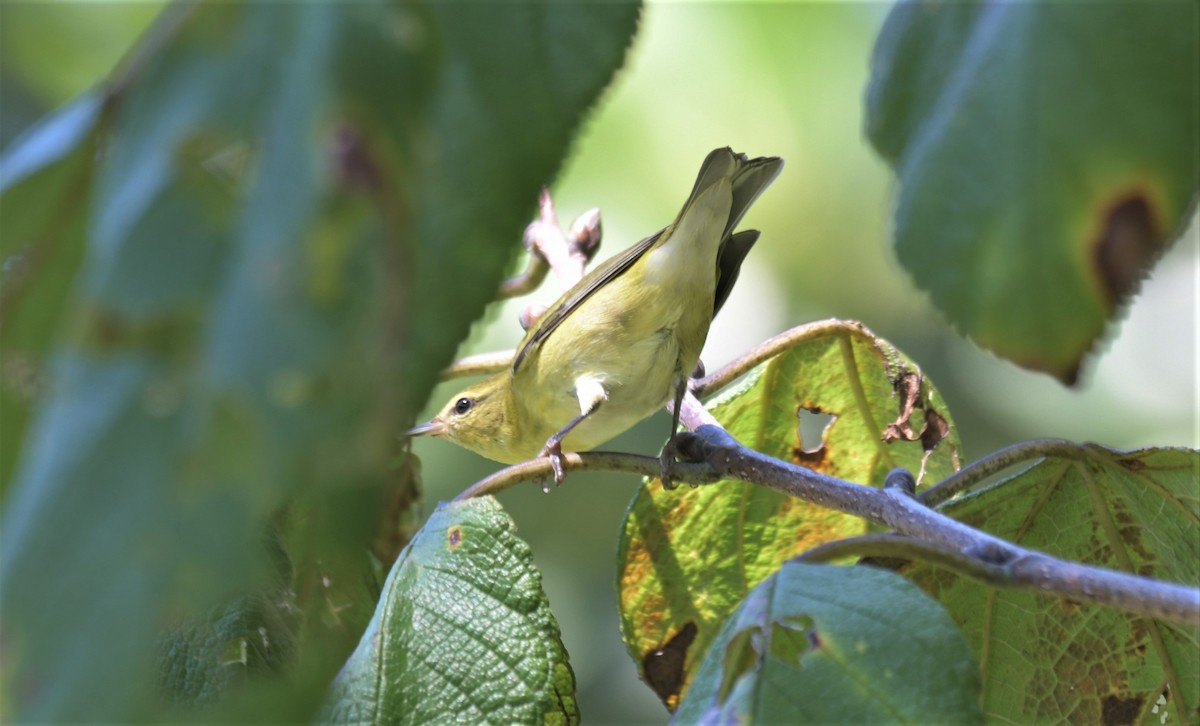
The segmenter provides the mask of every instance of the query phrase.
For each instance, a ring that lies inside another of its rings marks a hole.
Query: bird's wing
[[[524,339],[513,361],[512,370],[515,374],[526,356],[546,339],[560,324],[597,290],[626,271],[655,244],[666,231],[674,227],[702,192],[721,179],[729,178],[732,185],[732,200],[730,214],[723,235],[722,248],[718,260],[718,279],[714,310],[719,309],[727,297],[745,256],[757,239],[757,232],[741,233],[730,238],[731,233],[749,207],[778,174],[784,162],[775,156],[751,159],[726,147],[711,151],[703,163],[692,190],[674,223],[606,261],[586,276],[539,319]]]
[[[658,241],[666,227],[605,261],[589,273],[555,304],[538,319],[536,324],[525,337],[512,363],[512,370],[515,374],[526,355],[539,345],[572,313],[596,291],[626,271]]]

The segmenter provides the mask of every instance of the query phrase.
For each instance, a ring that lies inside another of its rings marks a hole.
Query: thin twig
[[[1196,609],[1200,604],[1200,592],[1186,587],[1066,561],[1006,544],[1002,549],[989,551],[986,556],[913,537],[893,534],[873,534],[829,542],[805,552],[798,559],[809,562],[826,562],[847,557],[882,557],[915,560],[960,574],[998,588],[1031,590],[1044,593],[1053,592],[1066,583],[1080,594],[1072,594],[1069,599],[1109,606],[1158,618],[1195,623],[1198,617]]]
[[[804,562],[819,563],[829,562],[850,557],[863,558],[870,557],[919,561],[947,569],[999,587],[1011,586],[1011,573],[1007,569],[964,554],[950,547],[896,534],[870,534],[831,541],[813,548],[800,555],[797,559]]]
[[[563,291],[568,290],[582,279],[587,264],[598,250],[602,234],[599,209],[592,209],[579,216],[565,232],[560,228],[551,195],[548,189],[543,188],[539,200],[539,217],[525,229],[524,242],[531,255],[523,272],[503,282],[498,292],[498,299],[512,298],[532,292],[543,282],[548,271],[553,270]]]
[[[727,364],[717,371],[702,378],[691,386],[697,396],[704,397],[719,391],[756,366],[805,341],[846,331],[847,326],[860,329],[869,333],[861,323],[837,319],[828,319],[794,327],[765,341],[750,351]]]
[[[1020,463],[1051,456],[1060,458],[1081,459],[1087,457],[1087,450],[1085,446],[1061,439],[1042,439],[1023,442],[1001,449],[965,467],[924,492],[918,497],[926,506],[934,507],[996,474]]]
[[[620,452],[589,451],[563,453],[565,471],[617,471],[654,477],[661,473],[660,458]],[[487,495],[493,495],[522,482],[533,480],[546,480],[554,474],[549,458],[539,458],[509,466],[479,481],[455,497],[456,501]],[[671,468],[672,475],[678,474],[679,478],[695,484],[715,482],[713,469],[708,464],[675,462]]]
[[[507,299],[524,295],[533,291],[542,284],[550,268],[544,257],[540,254],[531,250],[525,270],[515,276],[503,281],[497,293],[497,299]]]

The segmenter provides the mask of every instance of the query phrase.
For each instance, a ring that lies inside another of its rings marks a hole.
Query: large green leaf
[[[721,623],[751,589],[796,554],[824,542],[865,532],[866,521],[760,487],[730,480],[694,489],[663,490],[656,480],[640,488],[626,515],[618,555],[618,585],[622,635],[644,678],[669,707],[673,708]],[[924,464],[928,476],[937,479],[954,470],[958,438],[941,397],[897,351],[858,324],[834,322],[815,324],[796,344],[755,369],[745,381],[708,406],[717,419],[741,442],[761,452],[835,476],[868,485],[881,485],[888,471],[900,465],[917,472]],[[804,421],[814,412],[832,417],[822,432],[807,440]]]
[[[895,241],[900,261],[956,327],[983,345],[1020,364],[1073,382],[1084,356],[1166,246],[1183,229],[1197,192],[1200,128],[1200,41],[1196,31],[1199,8],[1191,2],[1143,3],[930,3],[910,1],[894,7],[877,41],[868,96],[868,133],[877,150],[893,166],[901,185],[895,216]]]
[[[673,723],[980,723],[978,669],[964,638],[945,612],[906,579],[882,570],[789,562],[749,593],[712,642]]]
[[[324,719],[334,723],[367,724],[483,723],[578,723],[579,717],[574,695],[574,679],[527,543],[516,536],[514,523],[492,497],[442,504],[397,560],[384,587],[375,615],[356,649],[334,682]]]
[[[907,572],[944,605],[966,633],[980,661],[984,677],[982,706],[990,719],[1012,723],[1051,722],[1096,723],[1181,723],[1194,719],[1200,700],[1200,624],[1167,623],[1017,590],[998,590],[924,565]],[[1049,458],[1004,481],[940,506],[942,512],[1015,543],[1067,559],[1200,587],[1200,496],[1200,452],[1185,450],[1114,451],[1089,444],[1071,458]]]
[[[20,721],[152,719],[169,707],[156,691],[156,655],[162,629],[186,626],[262,591],[271,569],[261,541],[268,519],[287,502],[296,574],[296,595],[310,632],[329,619],[330,642],[300,647],[311,661],[284,686],[306,697],[278,699],[271,718],[304,720],[315,706],[313,683],[326,683],[365,625],[363,566],[385,496],[411,502],[416,494],[390,495],[396,436],[493,291],[519,241],[540,186],[552,180],[578,122],[620,63],[637,21],[637,4],[415,7],[366,2],[345,4],[175,6],[164,14],[149,46],[114,87],[102,149],[79,158],[95,171],[91,204],[66,207],[54,222],[86,229],[86,254],[48,383],[51,394],[32,427],[4,511],[0,580],[7,708]],[[248,713],[266,716],[241,692]],[[42,270],[29,291],[49,279]]]

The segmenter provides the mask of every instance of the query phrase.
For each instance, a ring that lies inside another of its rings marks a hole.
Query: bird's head
[[[514,450],[513,429],[515,416],[510,413],[511,397],[507,395],[510,376],[507,371],[492,376],[461,391],[453,396],[432,420],[404,432],[408,436],[432,436],[445,439],[495,461],[506,463],[516,463],[529,458]]]

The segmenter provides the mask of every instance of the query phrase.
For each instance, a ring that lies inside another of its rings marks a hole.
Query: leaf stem
[[[1087,457],[1087,450],[1085,446],[1061,439],[1038,439],[1015,444],[992,453],[963,468],[922,493],[919,498],[926,506],[934,507],[1008,468],[1024,462],[1051,456],[1076,460]]]
[[[770,338],[713,373],[704,377],[691,386],[696,395],[702,397],[718,392],[758,365],[786,350],[803,342],[824,336],[834,335],[844,331],[847,326],[859,329],[871,337],[876,337],[859,322],[831,318],[794,327]]]

